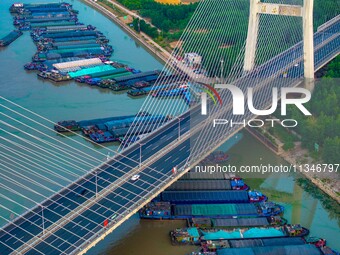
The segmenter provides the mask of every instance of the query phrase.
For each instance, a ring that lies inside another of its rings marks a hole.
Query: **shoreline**
[[[301,163],[297,157],[302,158],[309,153],[306,149],[301,148],[301,144],[296,144],[294,149],[287,151],[282,150],[284,149],[275,150],[276,146],[268,139],[262,134],[256,131],[256,133],[248,128],[245,128],[247,132],[249,132],[252,136],[278,156],[280,157],[292,165],[302,165],[307,164],[311,166],[316,164],[312,162]],[[336,187],[340,181],[335,178],[331,178],[327,176],[327,178],[318,178],[314,172],[308,173],[302,170],[301,175],[311,181],[312,185],[313,184],[323,192],[338,203],[340,204],[340,197],[336,191],[327,186],[327,184],[332,184]],[[327,183],[323,182],[322,179],[327,179],[329,182]],[[276,136],[275,138],[280,141]]]
[[[318,177],[315,173],[308,173],[302,170],[301,174],[309,180],[318,188],[327,195],[334,200],[339,204],[340,204],[340,196],[338,195],[337,195],[336,191],[331,188],[334,184],[335,188],[339,183],[340,181],[329,177],[325,178]],[[302,149],[297,148],[287,152],[283,152],[280,156],[285,160],[292,165],[304,165],[295,158],[300,155],[298,154],[300,153],[304,153],[308,151],[304,149]],[[307,164],[311,166],[315,165],[315,163],[308,162]],[[327,182],[323,182],[322,179],[326,179],[329,181]]]
[[[135,40],[139,43],[140,43],[142,47],[159,60],[164,64],[166,64],[171,55],[169,52],[164,49],[154,41],[143,33],[138,34],[137,32],[132,29],[119,19],[120,18],[108,10],[98,3],[91,0],[79,0],[82,2],[98,11],[102,14],[104,15],[116,24],[127,33]]]

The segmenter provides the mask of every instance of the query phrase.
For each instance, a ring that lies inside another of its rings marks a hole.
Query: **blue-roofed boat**
[[[204,230],[192,227],[176,229],[170,232],[171,239],[174,244],[198,244],[202,242],[205,244],[210,243],[210,241],[235,240],[232,244],[237,247],[241,247],[245,245],[245,242],[241,242],[237,243],[237,240],[241,241],[248,240],[260,239],[264,238],[267,239],[276,238],[276,242],[271,242],[271,244],[278,245],[283,245],[284,241],[280,240],[280,238],[287,237],[303,237],[309,234],[309,230],[300,226],[299,223],[295,225],[286,225],[278,227],[271,227],[273,226],[265,227],[240,228],[230,229],[206,229]],[[191,233],[195,234],[192,237]]]
[[[168,190],[163,192],[153,200],[157,201],[168,202],[172,204],[204,204],[227,203],[244,203],[259,202],[266,201],[267,197],[258,191],[231,190],[176,190]]]
[[[140,217],[144,219],[186,219],[207,217],[218,218],[254,217],[273,216],[282,214],[284,211],[284,207],[278,204],[271,202],[252,203],[234,204],[187,204],[173,205],[168,202],[155,202],[150,203],[141,209],[139,213]]]

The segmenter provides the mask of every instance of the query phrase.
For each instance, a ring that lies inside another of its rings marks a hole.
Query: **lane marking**
[[[18,239],[14,242],[13,243],[13,244],[17,243],[17,242],[22,240],[24,237],[23,235],[22,237]]]
[[[10,239],[15,237],[16,235],[15,233],[12,237],[11,235],[6,241],[5,239],[5,242],[8,242],[9,239],[10,241]]]
[[[82,230],[87,228],[90,224],[89,222],[88,224],[81,228]]]

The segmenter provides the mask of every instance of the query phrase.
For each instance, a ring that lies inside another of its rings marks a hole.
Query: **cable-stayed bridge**
[[[163,106],[162,112],[183,112],[169,121],[155,124],[154,131],[108,160],[63,189],[7,224],[0,231],[0,248],[1,254],[83,254],[108,234],[116,228],[163,190],[174,182],[183,174],[236,133],[242,126],[227,127],[223,125],[212,128],[212,119],[232,119],[236,122],[240,122],[244,119],[248,120],[254,117],[248,110],[244,116],[233,116],[231,104],[231,95],[225,91],[218,91],[224,103],[223,107],[210,101],[208,102],[209,116],[201,115],[200,103],[184,111],[178,110],[176,104],[167,106],[157,102],[147,103],[142,107],[141,111],[145,110],[159,112]],[[234,77],[227,82],[230,82],[244,91],[249,87],[254,87],[254,104],[257,109],[265,109],[271,105],[272,88],[291,87],[299,85],[303,79],[304,73],[304,57],[303,42],[298,41],[290,47],[274,56],[267,55],[253,68],[244,72],[236,71],[243,69],[244,63],[236,60],[235,68],[233,74],[219,80],[225,80],[229,77]],[[314,71],[318,70],[340,53],[340,16],[337,16],[320,27],[314,35]],[[188,76],[183,80],[172,81],[174,88],[185,82],[195,82],[195,77]],[[143,128],[136,126],[131,128],[137,130],[134,134],[143,134]],[[131,176],[140,174],[139,180],[135,182],[131,181]],[[177,165],[178,172],[174,174],[171,170]],[[203,77],[199,75],[198,82]]]

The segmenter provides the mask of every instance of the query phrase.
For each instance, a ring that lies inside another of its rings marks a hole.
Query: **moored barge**
[[[23,34],[22,32],[18,30],[15,30],[11,32],[7,35],[1,39],[0,40],[0,47],[4,47],[7,46],[13,42]]]

